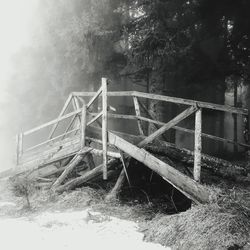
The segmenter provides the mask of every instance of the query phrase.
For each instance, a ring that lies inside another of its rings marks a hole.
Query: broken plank
[[[109,139],[110,143],[114,145],[127,154],[137,160],[141,162],[164,178],[164,179],[175,187],[181,192],[189,198],[198,203],[207,203],[211,201],[213,194],[209,189],[196,182],[187,176],[181,173],[177,170],[168,164],[163,162],[145,150],[141,149],[136,146],[117,136],[109,132]]]
[[[56,188],[57,187],[63,182],[76,166],[77,164],[81,162],[84,157],[91,149],[84,149],[72,159],[69,164],[65,169],[64,171],[54,183],[53,182],[52,188]]]
[[[60,193],[66,191],[71,190],[96,177],[102,173],[103,168],[103,164],[100,165],[89,171],[82,176],[75,178],[69,181],[63,185],[60,186],[55,190]],[[118,162],[118,161],[113,159],[108,161],[107,165],[110,167]]]

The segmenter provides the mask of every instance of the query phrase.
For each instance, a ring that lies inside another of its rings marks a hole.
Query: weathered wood
[[[244,143],[238,142],[233,141],[229,139],[223,138],[216,136],[204,133],[202,133],[202,137],[208,138],[214,140],[219,141],[236,145],[247,148],[250,148],[250,145]],[[161,126],[165,124],[164,122],[161,122],[154,119],[154,117],[150,118],[146,118],[146,117],[139,116],[138,119],[151,123],[155,125],[161,125]],[[178,131],[184,132],[192,134],[196,133],[195,132],[194,130],[177,126],[173,126],[172,129],[174,129]]]
[[[23,154],[23,133],[19,133],[17,136],[16,141],[16,145],[17,149],[15,150],[17,150],[16,153],[16,161],[17,165],[18,165]]]
[[[126,96],[128,97],[133,96],[131,95],[135,92],[133,91],[117,91],[119,92],[111,91],[113,92],[109,92],[106,94],[110,97],[122,97]],[[72,94],[78,97],[91,97],[95,95],[97,93],[95,92],[73,92]]]
[[[222,111],[231,113],[242,114],[248,114],[248,110],[246,109],[233,107],[231,106],[215,104],[206,102],[196,101],[193,100],[180,98],[167,96],[160,95],[147,93],[144,93],[136,91],[131,95],[135,96],[148,99],[162,101],[179,104],[188,105],[198,105],[199,107],[213,110]]]
[[[147,144],[151,142],[155,139],[160,136],[169,129],[176,125],[178,123],[186,118],[192,114],[197,110],[197,107],[193,106],[191,106],[191,107],[185,110],[170,121],[164,125],[159,129],[157,130],[147,137],[141,142],[140,142],[138,146],[141,147],[142,147]]]
[[[114,119],[118,119],[133,120],[137,120],[137,117],[134,115],[116,114],[118,113],[109,113],[107,114],[108,118]],[[93,117],[94,117],[99,113],[95,113],[91,112],[92,113],[88,113]]]
[[[94,118],[90,120],[87,124],[87,126],[89,126],[96,121],[101,117],[102,117],[103,113],[104,112],[102,112],[98,113],[95,117],[94,115]]]
[[[157,139],[153,143],[149,143],[151,144],[145,146],[145,150],[152,150],[152,146],[154,148],[153,152],[157,153],[158,151],[167,156],[171,159],[182,161],[188,164],[194,165],[194,152],[186,149],[177,147],[173,144]],[[228,161],[202,153],[202,167],[209,169],[219,175],[232,178],[234,174],[235,175],[246,175],[246,170],[240,166],[232,163]],[[140,141],[146,138],[145,136],[138,136],[120,132],[110,131],[111,133],[115,134],[133,144],[138,145]],[[101,130],[96,127],[90,127],[88,133],[88,134],[101,139]]]
[[[36,168],[48,165],[71,156],[77,153],[80,149],[80,142],[79,138],[76,138],[75,140],[66,144],[62,143],[63,147],[59,146],[56,147],[44,152],[42,152],[39,154],[35,154],[33,158],[32,158],[28,161],[26,161],[20,165],[19,164],[18,171],[21,172],[26,171],[32,169],[36,169]],[[107,154],[109,157],[116,158],[120,158],[120,154],[116,152],[108,151],[107,150]],[[91,148],[91,153],[100,156],[104,155],[103,154],[103,150],[95,149]]]
[[[123,167],[117,180],[115,185],[109,193],[105,198],[106,202],[107,201],[115,200],[120,192],[123,185],[125,181],[125,177],[126,177],[129,185],[131,188],[131,184],[127,171],[127,169],[130,163],[131,159],[130,157],[127,157],[127,159],[123,158],[122,152],[121,154],[121,164],[122,162]]]
[[[102,78],[102,133],[103,151],[103,179],[106,180],[107,180],[107,140],[107,105],[107,80],[106,78]]]
[[[75,157],[71,160],[69,164],[65,169],[63,172],[53,184],[52,187],[53,188],[55,189],[57,187],[63,182],[76,166],[77,164],[81,162],[86,154],[92,150],[90,149],[83,149],[79,154],[75,155]]]
[[[66,136],[68,132],[74,123],[77,117],[79,118],[78,115],[74,115],[67,127],[62,137],[62,139]]]
[[[32,171],[29,171],[27,175],[25,175],[32,179],[35,178],[39,177],[43,178],[47,178],[58,173],[62,173],[63,172],[65,168],[63,167],[59,168],[54,165],[48,165],[48,166],[36,169]],[[26,173],[27,172],[23,173],[26,174]]]
[[[85,106],[84,103],[82,107],[81,122],[81,148],[82,150],[85,146],[86,129],[87,119],[86,115],[87,109],[86,104]]]
[[[135,111],[136,117],[137,117],[141,116],[140,107],[138,102],[138,98],[134,96],[133,95],[133,99]],[[143,135],[144,135],[143,127],[141,122],[142,121],[137,118],[138,129],[140,134]]]
[[[65,115],[60,117],[60,118],[55,119],[41,125],[29,130],[24,132],[23,135],[25,136],[33,133],[44,128],[52,125],[55,124],[59,123],[61,121],[71,117],[72,116],[73,116],[80,113],[83,110],[81,109],[74,111]]]
[[[89,108],[100,95],[103,91],[103,90],[102,86],[97,92],[96,91],[94,95],[89,102],[87,104],[87,108]]]
[[[25,150],[25,153],[29,153],[28,152],[38,148],[42,146],[47,145],[53,142],[62,137],[62,140],[65,139],[66,135],[76,132],[80,129],[78,128],[71,130],[65,133],[58,136],[54,137],[49,140],[45,141],[41,143],[31,147]]]
[[[201,166],[201,158],[202,142],[201,138],[202,126],[202,110],[200,109],[198,109],[195,114],[195,131],[194,150],[194,170],[193,172],[194,180],[200,182]]]
[[[77,110],[81,108],[79,102],[79,101],[77,97],[72,95],[72,101],[74,108],[74,110]],[[73,124],[74,129],[75,127],[79,127],[81,123],[81,119],[80,119],[79,115],[76,115],[75,124]]]
[[[134,96],[149,99],[167,102],[186,105],[197,105],[202,108],[210,109],[214,110],[227,112],[232,113],[248,115],[248,111],[247,109],[232,107],[232,106],[216,104],[212,103],[197,101],[186,99],[174,97],[159,95],[134,91],[120,91],[118,92],[108,92],[107,95],[111,97],[121,97],[125,96],[129,97],[130,96]],[[72,94],[76,96],[84,97],[93,96],[97,93],[95,92],[73,92]]]
[[[63,107],[58,117],[59,119],[64,114],[72,99],[72,94],[70,94]],[[58,125],[59,121],[57,122],[56,122],[54,126],[53,126],[48,138],[49,139],[51,139]]]
[[[88,165],[88,169],[91,170],[95,168],[95,163],[94,162],[93,155],[90,153],[86,155],[86,160]]]
[[[218,176],[228,179],[232,180],[236,180],[238,176],[247,176],[247,168],[238,165],[216,157],[210,156],[206,154],[202,154],[202,159],[201,164],[202,168],[206,169]],[[183,163],[189,166],[194,166],[194,152],[187,149],[177,147],[173,144],[166,142],[158,141],[154,144],[152,144],[145,147],[148,151],[158,155],[162,155],[166,156],[172,160],[178,161]]]
[[[109,202],[113,200],[117,199],[117,197],[125,181],[125,177],[126,177],[124,169],[122,169],[118,178],[115,185],[105,198],[105,200]]]
[[[156,121],[157,120],[155,116],[152,114],[150,112],[143,103],[142,103],[138,100],[139,103],[143,110],[151,119],[145,118],[145,121],[149,122],[154,121]],[[162,126],[166,124],[162,122],[161,124],[157,123],[153,123],[155,122],[151,123],[154,125],[156,129],[159,129],[160,128],[159,124],[160,125]],[[139,116],[138,115],[138,119],[143,120],[144,118],[145,117]],[[164,135],[163,133],[162,138],[167,141],[167,139]],[[173,129],[175,127],[174,125]]]
[[[138,148],[138,147],[115,135],[109,132],[109,139],[110,143],[114,145],[127,154],[137,160],[141,162],[157,173],[161,176],[168,182],[177,188],[181,192],[196,203],[206,203],[211,201],[213,193],[208,189],[200,184],[196,182],[187,176],[181,173],[177,170],[172,167],[168,164],[163,162],[143,149]]]
[[[55,190],[60,193],[66,191],[71,190],[96,177],[102,173],[103,171],[103,164],[100,165],[89,171],[85,174],[84,175],[73,179],[69,181],[63,185],[60,186]],[[111,159],[113,160],[109,160],[107,164],[108,168],[109,168],[115,164],[119,163],[117,162],[119,161],[115,160]]]

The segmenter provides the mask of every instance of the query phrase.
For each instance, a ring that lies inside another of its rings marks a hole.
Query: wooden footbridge
[[[209,189],[200,183],[202,161],[207,157],[202,154],[202,137],[207,137],[214,140],[230,143],[249,148],[249,145],[207,134],[202,132],[202,110],[207,109],[230,113],[242,116],[248,120],[248,110],[238,108],[191,100],[132,91],[107,92],[108,80],[103,77],[101,88],[96,92],[75,92],[71,93],[57,118],[42,125],[21,133],[17,137],[17,166],[14,171],[15,175],[27,171],[40,170],[49,166],[55,167],[49,170],[50,174],[60,173],[59,177],[53,182],[52,188],[59,191],[71,189],[80,185],[98,175],[102,175],[107,181],[110,168],[116,164],[122,164],[121,173],[116,184],[116,189],[123,178],[128,177],[126,169],[132,157],[154,171],[180,191],[195,202],[202,203],[209,202],[212,198],[212,194]],[[192,153],[194,157],[193,177],[187,176],[169,164],[161,160],[146,150],[151,146],[163,145],[167,147],[168,143],[161,139],[164,133],[169,129],[173,129],[194,135],[194,149]],[[166,123],[156,120],[153,114],[150,113],[140,99],[153,100],[184,105],[185,109],[170,121]],[[125,123],[134,120],[138,123],[139,135],[135,135],[109,130],[109,123],[111,119],[124,119]],[[108,105],[110,99],[125,97],[132,98],[134,106],[134,115],[117,114],[114,108]],[[177,126],[181,121],[194,114],[195,118],[195,126],[194,130]],[[47,135],[46,139],[30,146],[25,145],[31,135],[42,133]],[[88,167],[78,177],[70,179],[67,178],[74,169],[84,161]],[[152,134],[148,135],[143,131],[143,126],[146,122],[154,125],[156,129]],[[96,156],[100,158],[96,165]],[[142,112],[148,116],[142,116]]]

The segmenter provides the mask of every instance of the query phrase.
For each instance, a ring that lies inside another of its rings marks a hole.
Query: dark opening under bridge
[[[97,175],[102,175],[105,180],[108,178],[108,172],[111,166],[118,163],[122,163],[123,168],[119,179],[128,177],[126,169],[130,158],[134,158],[157,173],[189,198],[198,203],[205,203],[210,201],[213,195],[208,188],[200,183],[202,161],[207,157],[202,154],[202,137],[206,137],[214,140],[221,141],[237,145],[248,149],[250,145],[211,135],[202,132],[202,110],[207,109],[230,113],[243,116],[248,122],[248,110],[244,109],[204,102],[159,95],[130,91],[108,92],[107,89],[108,82],[106,78],[102,78],[102,84],[100,89],[96,92],[74,92],[70,94],[61,111],[57,118],[30,130],[20,133],[17,137],[17,167],[13,170],[12,174],[16,174],[43,168],[51,164],[60,163],[51,173],[55,172],[60,172],[60,176],[53,182],[52,188],[61,191],[73,188],[89,180]],[[168,146],[168,143],[162,140],[164,134],[168,129],[173,129],[194,135],[194,150],[192,153],[194,158],[193,177],[188,176],[179,171],[173,166],[159,159],[148,151],[146,147],[163,145]],[[166,123],[156,120],[153,114],[150,113],[140,99],[153,100],[184,105],[185,109],[175,117]],[[123,119],[128,122],[131,120],[136,120],[138,127],[139,135],[134,135],[117,131],[109,131],[108,126],[110,119]],[[134,106],[134,115],[120,114],[115,113],[115,108],[108,106],[108,98],[118,98],[121,97],[127,97],[132,98]],[[31,135],[38,133],[45,130],[47,135],[47,139],[28,147],[25,144],[25,140]],[[73,170],[84,158],[89,168],[76,178],[67,181],[67,177]],[[194,114],[195,118],[195,126],[194,130],[189,129],[177,126],[181,121]],[[152,134],[148,135],[143,131],[143,121],[154,125],[156,129]],[[97,155],[102,157],[102,161],[97,167],[95,165],[96,160],[92,157]],[[97,107],[98,99],[101,100],[101,111]],[[147,116],[142,116],[142,110],[147,114]]]

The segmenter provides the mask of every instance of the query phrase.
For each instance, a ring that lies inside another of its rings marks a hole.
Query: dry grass
[[[120,201],[116,200],[111,203],[105,201],[105,196],[107,192],[103,189],[95,189],[86,187],[70,192],[66,192],[59,195],[50,191],[44,191],[34,194],[31,201],[34,208],[33,212],[39,212],[45,210],[55,210],[82,209],[90,206],[94,211],[98,211],[108,216],[114,216],[128,220],[141,221],[141,230],[145,235],[145,240],[150,241],[171,247],[173,249],[184,250],[188,249],[201,250],[228,249],[232,250],[241,249],[250,249],[250,192],[246,189],[234,188],[225,190],[225,193],[221,192],[220,197],[215,204],[194,206],[189,210],[180,214],[168,215],[161,213],[157,213],[152,203],[144,204],[138,204],[134,202],[123,204]]]
[[[150,223],[144,223],[142,227],[145,234],[145,240],[159,243],[165,246],[169,246],[175,249],[194,249],[198,250],[231,249],[242,249],[241,246],[245,249],[250,249],[250,215],[248,210],[236,206],[230,207],[230,203],[226,203],[224,200],[224,206],[219,206],[218,204],[202,205],[196,206],[189,210],[183,213],[169,216],[160,214],[155,217]]]

